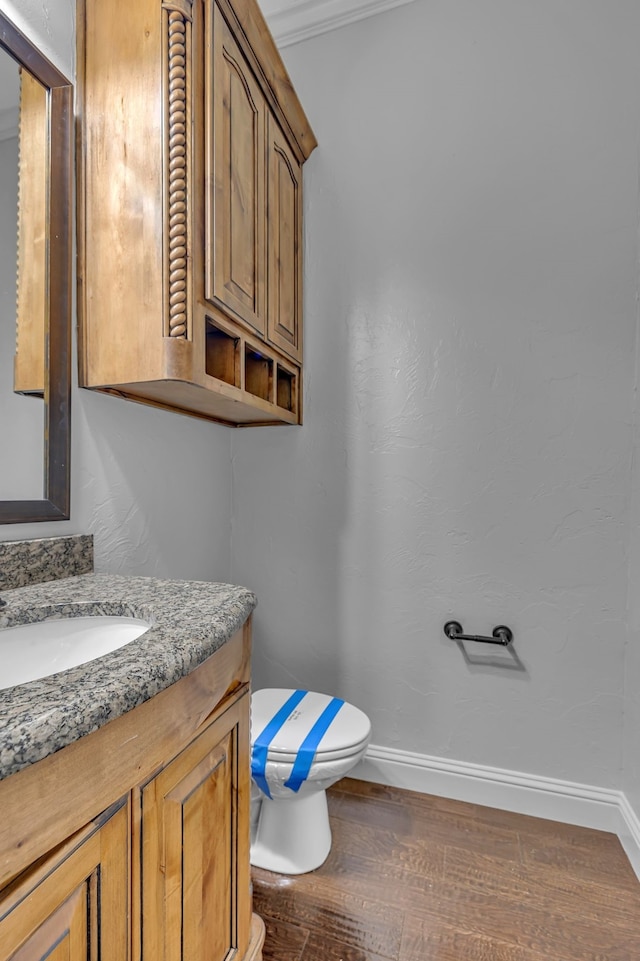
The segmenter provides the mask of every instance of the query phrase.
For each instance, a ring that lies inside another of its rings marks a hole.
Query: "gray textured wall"
[[[620,789],[636,299],[640,7],[634,2],[421,0],[288,48],[284,57],[320,143],[306,168],[306,361],[305,426],[298,431],[246,432],[234,439],[234,579],[255,589],[262,600],[255,615],[256,683],[313,686],[345,696],[371,714],[375,745]],[[453,614],[473,633],[484,633],[500,622],[512,626],[523,670],[466,662],[441,629]]]

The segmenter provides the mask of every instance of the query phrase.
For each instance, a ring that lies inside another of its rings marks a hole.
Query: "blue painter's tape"
[[[282,726],[295,708],[308,692],[297,689],[280,708],[255,740],[252,749],[252,756],[251,769],[253,778],[265,795],[271,799],[270,791],[265,776],[265,771],[269,745]]]
[[[298,751],[290,776],[284,785],[295,792],[299,790],[302,784],[307,778],[319,744],[336,715],[345,702],[338,698],[333,698],[320,715],[302,743]]]

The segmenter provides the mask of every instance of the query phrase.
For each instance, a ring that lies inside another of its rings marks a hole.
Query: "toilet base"
[[[327,857],[331,848],[331,836],[326,795],[324,789],[292,800],[263,798],[255,836],[252,841],[250,859],[252,865],[274,872],[290,875],[306,873],[320,867]]]

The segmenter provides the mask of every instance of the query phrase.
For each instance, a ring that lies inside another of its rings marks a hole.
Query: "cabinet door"
[[[292,153],[278,124],[273,117],[269,117],[268,128],[268,189],[267,212],[268,234],[268,338],[272,343],[294,359],[300,361],[302,353],[301,335],[302,247],[301,225],[302,217],[302,168]]]
[[[0,961],[93,961],[125,961],[129,956],[129,840],[129,809],[124,800],[115,811],[111,810],[93,825],[78,834],[60,850],[14,881],[0,896]]]
[[[222,961],[236,955],[242,957],[247,949],[251,918],[249,863],[249,765],[248,694],[231,706],[168,765],[140,790],[139,830],[141,857],[141,936],[143,961]]]
[[[217,5],[209,0],[208,5],[205,80],[205,113],[208,137],[206,182],[208,186],[206,226],[206,297],[241,318],[260,333],[265,334],[265,159],[264,155],[266,106],[263,95],[245,59]]]
[[[19,148],[17,313],[17,339],[14,366],[14,391],[44,396],[45,366],[45,339],[48,333],[47,326],[48,309],[47,304],[46,279],[48,275],[47,256],[47,227],[46,222],[49,151],[48,142],[48,118],[49,104],[48,91],[27,70],[21,69],[20,75]]]

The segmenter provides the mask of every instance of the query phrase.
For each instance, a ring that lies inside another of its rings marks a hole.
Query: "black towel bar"
[[[497,626],[493,629],[492,636],[468,635],[464,634],[462,626],[458,621],[449,621],[444,626],[444,633],[450,639],[455,640],[470,641],[497,644],[503,646],[508,646],[513,641],[513,634],[509,627],[502,625]]]

